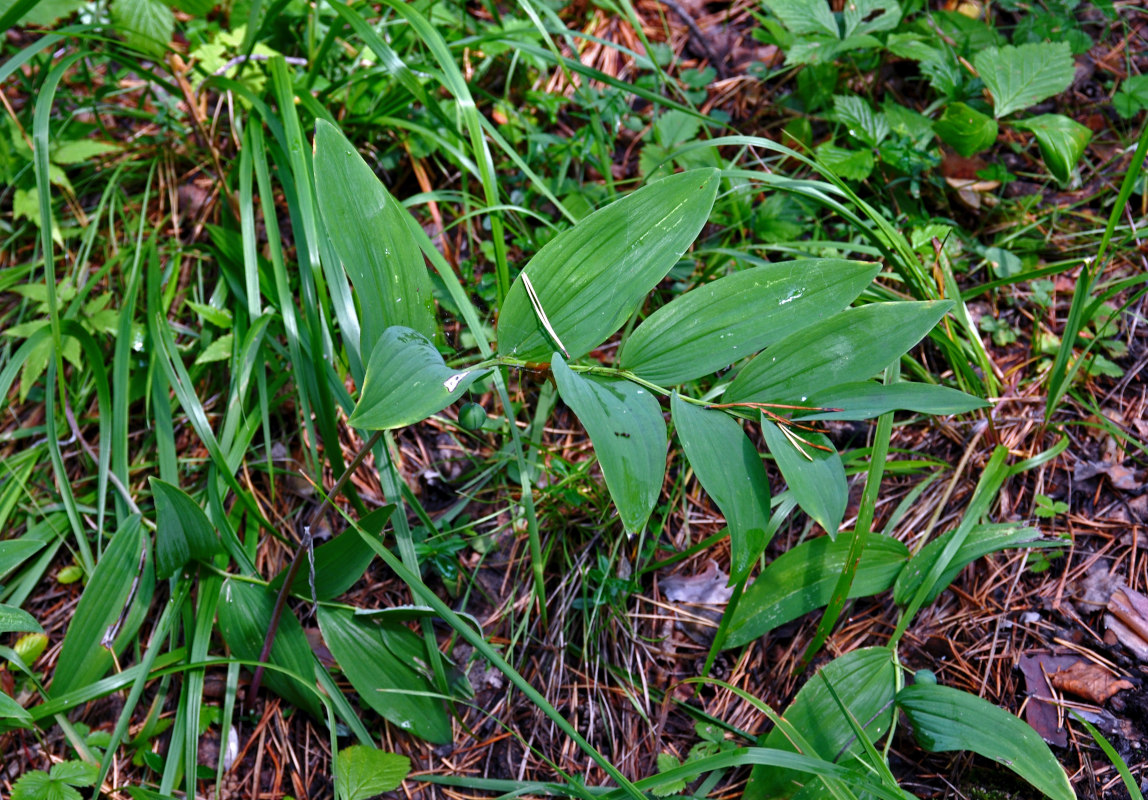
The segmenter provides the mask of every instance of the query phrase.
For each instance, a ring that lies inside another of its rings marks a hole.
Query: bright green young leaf
[[[314,598],[320,601],[330,600],[344,593],[360,579],[374,557],[374,552],[355,529],[350,528],[314,549]],[[374,510],[359,520],[359,524],[369,535],[378,536],[396,507],[392,504]],[[292,593],[310,599],[312,594],[310,565],[305,565],[295,576],[291,589]],[[285,566],[271,583],[272,589],[277,590],[285,579],[290,566]]]
[[[378,624],[365,618],[357,617],[350,611],[320,606],[318,620],[324,641],[341,668],[364,702],[382,716],[400,728],[436,744],[446,744],[453,740],[451,722],[441,699],[429,695],[435,690],[426,679],[402,659],[397,658],[385,644]]]
[[[974,561],[991,553],[1010,548],[1034,548],[1053,547],[1064,544],[1061,540],[1043,538],[1037,529],[1012,523],[975,525],[954,555],[952,560],[924,602],[931,603],[956,577],[962,569]],[[922,582],[932,569],[937,558],[953,537],[955,531],[949,531],[929,542],[912,558],[903,572],[898,576],[894,589],[894,601],[899,605],[906,605],[914,597]]]
[[[894,0],[846,0],[843,13],[844,29],[844,38],[848,39],[855,34],[864,35],[895,28],[901,19],[902,13],[899,4]]]
[[[894,665],[890,651],[882,646],[853,651],[832,661],[806,683],[782,716],[806,741],[813,750],[805,755],[817,756],[828,761],[840,761],[844,754],[861,750],[849,721],[825,684],[827,680],[841,701],[872,741],[876,742],[889,730],[893,717],[893,702],[896,690]],[[796,794],[805,785],[822,780],[818,777],[782,768],[758,766],[752,771],[744,796],[745,800],[783,800]],[[794,751],[798,750],[781,729],[775,728],[759,740],[759,746]]]
[[[801,509],[827,531],[831,538],[835,537],[844,517],[848,496],[844,468],[839,455],[828,438],[819,433],[791,430],[794,436],[804,440],[796,445],[777,425],[762,416],[762,430],[766,444]]]
[[[871,173],[875,165],[875,161],[872,151],[868,149],[852,150],[840,147],[827,142],[818,146],[815,151],[817,161],[839,177],[857,181],[865,180]]]
[[[487,370],[458,371],[449,368],[431,341],[419,332],[405,327],[393,326],[386,329],[371,353],[359,401],[348,422],[353,427],[370,430],[392,429],[416,423],[440,411],[460,397],[474,381],[486,374]]]
[[[221,549],[218,535],[200,506],[178,487],[151,476],[150,481],[157,513],[156,550],[156,575],[161,579],[167,579],[176,574],[188,561],[195,560],[208,561]]]
[[[218,608],[219,630],[233,657],[252,662],[258,662],[275,604],[275,594],[269,587],[231,579],[223,584]],[[263,678],[265,685],[289,702],[316,717],[320,717],[321,707],[316,695],[308,689],[315,685],[315,660],[303,630],[294,613],[284,610],[272,646],[269,663],[281,669],[266,669]]]
[[[53,147],[50,154],[51,161],[57,164],[68,165],[82,163],[106,154],[120,151],[121,146],[116,143],[91,139],[80,139],[61,142]]]
[[[675,392],[671,402],[674,424],[686,455],[700,483],[725,516],[730,533],[731,549],[730,584],[744,580],[766,544],[765,535],[770,515],[769,486],[761,457],[737,421],[723,411],[705,409],[683,400]]]
[[[1004,710],[977,696],[949,687],[934,684],[918,683],[901,690],[897,696],[897,706],[907,715],[918,742],[929,752],[943,752],[969,750],[1004,765],[1053,800],[1075,800],[1076,796],[1062,767],[1040,736],[1026,723]]]
[[[233,334],[229,333],[216,339],[196,357],[194,364],[198,365],[228,360],[231,356],[233,345]]]
[[[1014,122],[1013,126],[1032,132],[1037,141],[1045,164],[1056,179],[1063,185],[1070,181],[1074,167],[1083,155],[1092,135],[1088,128],[1063,115],[1046,114]]]
[[[80,800],[82,796],[75,787],[89,787],[95,782],[98,772],[97,766],[78,761],[65,761],[53,765],[49,774],[38,770],[28,772],[15,782],[12,787],[11,800]]]
[[[57,661],[51,688],[54,696],[89,685],[102,677],[113,664],[112,652],[103,644],[110,630],[116,636],[114,648],[119,653],[138,629],[149,605],[154,588],[155,574],[147,539],[143,534],[139,515],[132,515],[117,531],[98,562],[86,586],[70,623]],[[129,599],[132,603],[131,611],[117,632],[115,627]]]
[[[662,307],[640,324],[625,343],[618,364],[642,378],[664,386],[675,385],[715,372],[771,344],[781,338],[844,309],[869,284],[881,268],[876,264],[838,259],[807,259],[768,265],[738,272],[698,287]]]
[[[741,371],[725,393],[723,402],[803,402],[810,395],[843,383],[853,383],[871,378],[906,352],[926,335],[952,305],[951,301],[926,302],[883,302],[849,309],[791,335],[759,354]]]
[[[936,385],[904,382],[885,384],[872,381],[844,384],[809,396],[804,405],[835,410],[794,414],[804,420],[860,420],[871,419],[889,411],[903,410],[932,415],[946,415],[966,413],[989,405],[986,401],[955,389]]]
[[[345,136],[333,125],[320,118],[316,123],[314,158],[317,203],[331,242],[355,288],[361,307],[361,351],[364,358],[376,351],[376,344],[389,326],[401,326],[412,329],[429,338],[435,334],[432,287],[423,257],[417,244],[407,231],[406,210],[393,198]]]
[[[1113,107],[1121,117],[1126,120],[1130,119],[1142,110],[1148,107],[1148,75],[1134,75],[1126,78],[1120,83],[1120,88],[1113,97]]]
[[[834,100],[835,113],[838,120],[847,127],[849,136],[854,142],[873,147],[877,146],[891,133],[888,121],[883,113],[875,111],[863,97],[851,94],[849,95],[835,95]]]
[[[1071,84],[1075,69],[1070,47],[1066,42],[1042,42],[1015,46],[991,47],[977,52],[972,59],[975,68],[994,99],[994,116],[998,119],[1036,104],[1065,90]]]
[[[780,20],[790,32],[799,35],[821,34],[837,39],[841,38],[840,28],[826,0],[763,0],[766,7]]]
[[[174,15],[168,3],[163,0],[117,0],[112,4],[111,13],[115,31],[124,37],[127,44],[138,51],[154,57],[162,56],[165,51],[174,31]]]
[[[667,431],[660,404],[647,390],[629,381],[581,376],[571,371],[559,354],[554,354],[551,361],[553,373],[561,399],[572,409],[584,426],[593,446],[609,491],[627,531],[633,533],[641,530],[652,511],[660,493],[666,465]]]
[[[947,106],[944,112],[934,125],[934,131],[941,140],[952,147],[963,157],[969,158],[990,148],[996,141],[999,130],[996,120],[961,102],[955,102]]]
[[[339,750],[335,780],[340,800],[363,800],[396,789],[410,771],[410,758],[398,754],[381,751],[373,747],[355,745]]]
[[[41,626],[32,615],[20,608],[6,604],[0,604],[0,634],[12,632],[33,632],[40,633],[44,631]]]
[[[22,25],[31,24],[43,27],[50,27],[60,18],[71,14],[83,6],[83,0],[38,0],[31,9],[17,21]],[[0,0],[0,14],[7,14],[16,4],[17,0]]]
[[[728,649],[742,646],[780,626],[828,604],[839,575],[845,568],[851,542],[844,539],[835,541],[826,536],[802,542],[773,560],[745,592],[730,621],[728,637],[723,646]],[[907,563],[909,556],[908,550],[898,539],[869,533],[849,596],[853,598],[878,594],[890,588]]]
[[[561,345],[570,358],[578,358],[603,342],[631,316],[654,286],[669,272],[700,232],[708,217],[716,196],[720,175],[716,169],[701,169],[674,175],[646,186],[593,213],[551,240],[537,253],[511,287],[498,320],[497,336],[499,353],[530,361],[544,361]],[[536,293],[541,309],[560,342],[548,333],[529,296],[523,278],[527,276]]]

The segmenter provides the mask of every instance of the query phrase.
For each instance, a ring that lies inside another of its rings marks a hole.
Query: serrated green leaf
[[[314,549],[314,598],[320,601],[330,600],[344,593],[360,579],[374,557],[374,552],[354,528],[349,528],[342,533]],[[369,534],[378,537],[396,507],[392,504],[374,510],[359,520],[358,525]],[[292,593],[308,598],[312,598],[311,574],[312,570],[309,563],[296,574],[291,589]],[[277,591],[285,579],[289,566],[285,567],[269,585]]]
[[[725,392],[723,402],[804,402],[810,395],[844,383],[854,383],[871,378],[920,341],[952,306],[951,301],[877,303],[847,310],[792,334],[755,357],[739,374]]]
[[[174,31],[174,16],[169,5],[163,0],[117,0],[112,4],[111,15],[116,32],[123,35],[128,45],[141,52],[154,57],[162,56],[165,51]]]
[[[848,488],[841,459],[833,445],[823,434],[806,431],[793,431],[794,438],[801,437],[802,443],[794,444],[779,427],[762,416],[762,430],[766,444],[795,499],[804,512],[825,529],[831,538],[835,537],[843,519],[848,499]]]
[[[859,181],[864,180],[871,174],[875,164],[874,156],[871,150],[852,150],[836,146],[830,143],[825,143],[814,149],[817,161],[839,177]]]
[[[955,149],[961,156],[969,158],[991,147],[995,142],[999,132],[997,122],[992,118],[961,102],[956,102],[949,105],[934,126],[934,131],[941,140]]]
[[[1068,184],[1071,180],[1074,167],[1083,155],[1092,137],[1091,131],[1086,127],[1063,115],[1046,114],[1014,122],[1013,126],[1032,132],[1037,141],[1044,161],[1049,170],[1062,185]]]
[[[843,10],[844,34],[843,38],[847,39],[855,34],[864,35],[895,28],[901,19],[902,14],[900,6],[895,0],[847,0]]]
[[[571,371],[559,354],[554,354],[551,363],[559,394],[583,424],[594,448],[606,483],[626,530],[632,533],[641,530],[652,511],[660,493],[666,466],[667,432],[660,404],[647,390],[630,381],[580,376]]]
[[[194,361],[195,365],[225,361],[229,359],[233,350],[234,340],[233,334],[229,333],[219,337],[211,342],[208,346],[201,351]]]
[[[207,321],[219,327],[226,329],[231,329],[233,322],[231,310],[217,308],[213,306],[188,300],[186,304]]]
[[[156,506],[156,575],[161,579],[167,579],[179,572],[187,562],[192,560],[209,561],[221,548],[218,534],[200,506],[180,488],[151,476],[149,480]]]
[[[452,739],[451,723],[441,700],[430,695],[434,690],[427,680],[408,664],[394,655],[384,642],[379,624],[353,615],[350,611],[320,606],[318,620],[324,641],[341,668],[364,702],[382,716],[402,729],[436,744],[449,743]]]
[[[1123,119],[1130,119],[1142,110],[1148,107],[1148,75],[1134,75],[1126,78],[1121,82],[1120,87],[1113,97],[1113,107]]]
[[[833,98],[836,118],[847,127],[850,136],[871,147],[877,147],[890,133],[890,127],[883,113],[874,111],[865,99],[857,95],[838,95]]]
[[[112,653],[103,644],[106,634],[117,622],[131,594],[135,592],[132,609],[120,629],[113,648],[119,653],[142,623],[154,589],[155,573],[148,543],[142,532],[139,515],[131,515],[117,531],[98,562],[81,597],[67,630],[55,668],[51,692],[56,696],[88,685],[100,679],[113,664]],[[141,575],[141,554],[144,561]]]
[[[53,764],[49,773],[51,780],[79,787],[92,786],[98,774],[98,768],[94,765],[79,761],[64,761]]]
[[[918,682],[901,690],[897,696],[897,705],[908,717],[918,742],[929,752],[972,751],[1008,768],[1053,800],[1075,800],[1076,796],[1062,767],[1040,736],[1025,722],[979,697],[950,687]]]
[[[218,610],[219,630],[233,657],[258,663],[266,634],[270,626],[276,596],[269,587],[229,579],[222,586]],[[263,677],[265,685],[289,702],[317,718],[321,712],[320,702],[309,688],[315,685],[315,660],[302,628],[294,614],[286,609],[280,619],[268,662],[286,671],[266,670]]]
[[[682,400],[675,392],[671,404],[674,424],[686,455],[700,483],[725,516],[730,533],[731,557],[730,584],[739,583],[746,577],[766,545],[765,535],[770,515],[770,499],[768,482],[761,457],[737,421],[721,410],[707,410]]]
[[[835,541],[826,536],[800,543],[772,561],[745,592],[730,621],[725,648],[740,647],[778,627],[828,604],[839,576],[846,566],[851,542],[845,539]],[[903,570],[909,558],[909,551],[902,543],[887,536],[869,533],[849,596],[853,598],[874,595],[888,590]]]
[[[825,34],[835,39],[841,39],[840,28],[833,14],[825,0],[763,0],[764,4],[786,27],[790,32],[798,35]]]
[[[560,343],[570,358],[577,358],[601,344],[625,322],[641,304],[650,290],[667,274],[698,235],[712,208],[721,174],[716,169],[701,169],[674,175],[651,184],[595,212],[547,243],[523,270],[535,290],[542,309],[560,342],[547,332],[528,295],[522,275],[510,288],[498,321],[497,333],[499,353],[530,361],[545,361]]]
[[[872,281],[881,268],[876,264],[838,259],[808,259],[769,265],[738,272],[699,287],[666,304],[640,324],[626,342],[619,357],[619,365],[645,379],[664,386],[679,384],[711,373],[753,353],[794,332],[845,308]]]
[[[459,371],[449,368],[430,340],[420,333],[407,327],[393,326],[385,330],[371,353],[358,403],[348,422],[353,427],[370,430],[392,429],[416,423],[440,411],[460,397],[475,380],[487,374],[488,370],[473,370]]]
[[[29,11],[22,16],[18,22],[22,25],[30,24],[45,27],[49,27],[55,24],[60,18],[70,15],[83,6],[83,0],[38,0]],[[0,15],[5,14],[16,5],[16,0],[0,0]]]
[[[794,416],[803,420],[863,420],[873,418],[890,411],[903,410],[932,415],[947,415],[965,413],[990,405],[986,401],[955,389],[935,385],[904,382],[889,384],[866,381],[857,383],[844,384],[809,396],[805,405],[836,410],[812,412],[796,412]]]
[[[120,151],[121,147],[115,143],[90,139],[82,139],[63,142],[53,146],[50,155],[51,161],[57,164],[68,165],[85,162],[106,154]]]
[[[998,119],[1036,104],[1065,90],[1071,84],[1075,69],[1070,47],[1066,42],[1043,42],[1015,46],[991,47],[977,52],[973,58],[975,68],[994,99],[994,116]]]
[[[364,358],[374,352],[387,327],[398,326],[410,328],[429,338],[435,335],[432,286],[422,253],[407,229],[407,212],[390,194],[344,135],[330,122],[320,119],[316,123],[314,158],[317,203],[331,242],[354,286],[361,306],[360,321],[362,326],[360,346]]]
[[[33,632],[40,633],[44,631],[41,626],[32,615],[20,608],[6,604],[0,604],[0,634],[11,632]]]
[[[805,740],[812,750],[804,755],[819,757],[828,761],[840,761],[844,755],[861,749],[848,719],[824,683],[828,681],[841,702],[873,741],[877,741],[889,730],[893,717],[893,702],[896,690],[894,665],[890,651],[882,646],[853,651],[830,662],[805,684],[782,716]],[[821,779],[813,775],[776,767],[757,766],[752,771],[744,796],[745,800],[782,800],[791,797],[805,785],[819,783]],[[758,741],[760,746],[796,752],[798,748],[776,727]]]
[[[82,800],[82,795],[74,788],[60,781],[55,781],[46,773],[37,770],[25,773],[12,785],[11,800]]]
[[[354,745],[339,751],[336,775],[336,784],[341,800],[363,800],[397,788],[410,770],[410,759],[405,756],[381,751],[373,747]]]

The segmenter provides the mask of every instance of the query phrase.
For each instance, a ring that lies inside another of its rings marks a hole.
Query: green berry
[[[460,425],[465,429],[469,431],[476,431],[482,428],[487,420],[487,415],[483,407],[477,403],[469,402],[463,405],[459,410],[458,419]]]
[[[914,676],[914,682],[918,684],[937,685],[937,678],[934,672],[928,669],[921,669],[916,672]]]

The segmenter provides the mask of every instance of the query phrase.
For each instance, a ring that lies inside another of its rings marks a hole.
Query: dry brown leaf
[[[1133,684],[1126,680],[1117,678],[1100,665],[1081,659],[1066,669],[1062,669],[1049,675],[1049,679],[1053,686],[1061,690],[1101,705],[1115,694],[1121,691],[1134,688]]]

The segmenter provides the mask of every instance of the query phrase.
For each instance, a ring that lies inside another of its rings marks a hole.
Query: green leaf
[[[230,329],[233,323],[233,319],[231,311],[226,309],[217,308],[208,304],[204,304],[188,300],[185,304],[206,320],[214,325],[226,329]]]
[[[335,777],[340,800],[365,800],[376,795],[396,789],[410,771],[410,759],[405,756],[381,751],[373,747],[354,745],[339,751]]]
[[[992,47],[977,52],[973,59],[974,66],[994,99],[994,116],[998,119],[1036,104],[1067,89],[1073,80],[1075,68],[1070,48],[1066,42],[1043,42],[1014,46]]]
[[[228,360],[231,356],[233,345],[233,334],[228,333],[217,338],[196,357],[194,364],[198,365]]]
[[[786,27],[790,32],[798,35],[819,34],[826,34],[836,39],[841,38],[840,28],[826,0],[763,0],[765,5]]]
[[[100,558],[84,590],[68,628],[56,666],[51,688],[54,697],[84,687],[100,679],[113,664],[112,653],[104,644],[105,637],[119,619],[133,591],[132,611],[122,625],[113,646],[119,653],[141,624],[153,592],[155,575],[148,543],[142,532],[139,515],[131,515],[118,530]],[[144,560],[141,574],[141,554]]]
[[[908,717],[918,742],[929,752],[945,752],[957,750],[969,750],[1005,766],[1053,800],[1075,800],[1076,796],[1063,769],[1046,744],[1030,726],[1013,715],[974,695],[949,687],[933,684],[919,683],[902,689],[897,696],[897,705]]]
[[[859,181],[864,180],[870,175],[875,165],[873,153],[869,150],[851,150],[839,147],[830,143],[825,143],[815,148],[816,161],[827,168],[833,173],[842,178]]]
[[[996,141],[998,134],[998,124],[994,119],[961,102],[954,102],[949,105],[934,126],[934,131],[941,140],[952,147],[963,157],[969,158],[991,147]]]
[[[571,358],[578,358],[603,342],[625,322],[641,304],[650,290],[667,274],[698,235],[713,205],[721,174],[716,169],[701,169],[674,175],[651,184],[595,212],[551,240],[537,253],[510,289],[497,323],[498,352],[529,361],[544,361],[558,345],[546,331],[528,295],[523,276],[528,276],[547,319]]]
[[[65,761],[53,765],[50,772],[31,771],[22,776],[12,787],[11,800],[80,800],[82,796],[74,787],[88,787],[94,783],[98,773],[97,766],[77,761]]]
[[[352,145],[335,126],[319,118],[316,123],[314,158],[317,203],[331,242],[354,286],[361,306],[360,320],[362,327],[360,345],[362,354],[373,353],[386,328],[397,325],[410,328],[429,338],[434,336],[435,327],[431,281],[417,243],[408,232],[406,219],[408,212],[392,197]]]
[[[780,626],[828,604],[840,573],[845,569],[851,543],[845,539],[835,541],[826,536],[804,541],[772,561],[746,590],[731,619],[725,648],[740,647]],[[903,570],[909,558],[908,548],[896,539],[875,533],[867,535],[864,550],[848,597],[853,598],[873,595],[888,590]]]
[[[156,543],[156,575],[161,579],[171,578],[190,560],[208,561],[221,550],[218,534],[199,505],[178,487],[151,476],[149,479],[156,505],[157,518]]]
[[[829,682],[845,707],[873,741],[879,740],[888,730],[893,718],[893,702],[895,695],[895,668],[890,651],[882,646],[853,651],[830,662],[805,684],[782,716],[805,740],[812,750],[804,755],[816,756],[831,762],[840,761],[844,755],[861,749],[849,721],[825,684]],[[744,796],[745,800],[779,800],[793,796],[805,784],[820,782],[820,778],[788,769],[759,766],[752,771]],[[796,752],[797,748],[786,736],[784,731],[776,727],[758,741],[759,746]]]
[[[899,4],[894,0],[847,0],[844,7],[843,19],[844,23],[844,38],[847,39],[855,34],[863,35],[895,28],[901,19],[902,13]]]
[[[857,95],[836,95],[834,99],[835,113],[838,120],[848,128],[849,136],[871,147],[877,147],[890,133],[890,126],[884,114],[874,111],[865,99]]]
[[[1113,96],[1113,107],[1123,119],[1130,119],[1142,110],[1148,107],[1148,75],[1136,75],[1128,77],[1121,82],[1119,91]]]
[[[20,608],[10,605],[0,603],[0,634],[12,632],[33,632],[40,633],[44,631],[41,626],[32,615]]]
[[[809,396],[805,405],[836,410],[807,413],[797,411],[794,416],[803,420],[860,420],[871,419],[889,411],[903,410],[932,415],[946,415],[966,413],[990,405],[986,401],[955,389],[929,384],[902,382],[891,384],[866,381],[855,383],[843,384]]]
[[[275,604],[275,595],[269,587],[230,579],[223,584],[218,611],[220,634],[235,658],[258,663]],[[321,706],[314,692],[310,690],[315,684],[315,660],[303,630],[295,615],[286,609],[281,617],[269,658],[269,663],[281,669],[267,669],[263,677],[265,685],[289,702],[320,719]]]
[[[1063,185],[1069,183],[1074,167],[1083,155],[1091,139],[1092,133],[1088,128],[1063,115],[1046,114],[1014,122],[1013,126],[1030,131],[1037,140],[1044,162],[1056,179]]]
[[[1052,547],[1065,544],[1061,541],[1044,539],[1037,529],[1013,523],[975,525],[958,548],[949,565],[941,575],[934,589],[927,594],[924,600],[925,604],[932,603],[968,564],[988,554],[1010,548]],[[904,606],[912,599],[933,567],[937,558],[954,536],[955,531],[949,531],[931,541],[914,556],[896,581],[893,598],[896,604]]]
[[[671,401],[674,424],[686,455],[700,483],[725,516],[730,533],[731,554],[730,585],[743,581],[766,545],[765,534],[770,515],[769,487],[761,457],[737,421],[721,410],[707,410],[683,400],[675,392]]]
[[[31,24],[46,27],[52,26],[60,18],[71,14],[84,5],[83,0],[38,0],[18,21],[20,25]],[[10,9],[15,7],[17,0],[0,0],[0,15],[8,13]]]
[[[320,601],[331,600],[347,591],[361,578],[374,556],[374,552],[354,528],[349,528],[342,533],[314,549],[314,597]],[[358,525],[371,535],[378,537],[396,507],[392,504],[374,510],[359,520]],[[291,593],[308,598],[312,597],[311,570],[309,565],[297,573],[291,587]],[[270,584],[273,589],[278,590],[285,578],[290,566],[286,566]]]
[[[370,430],[392,429],[416,423],[440,411],[460,397],[474,381],[486,374],[488,370],[457,371],[449,368],[431,341],[419,332],[405,327],[393,326],[386,329],[371,353],[358,403],[348,422],[353,427]]]
[[[4,730],[15,723],[18,727],[30,727],[33,721],[32,715],[11,697],[3,692],[0,692],[0,721],[4,726]]]
[[[990,247],[985,249],[984,254],[985,259],[993,268],[994,273],[999,277],[1011,277],[1019,274],[1023,269],[1023,263],[1019,257],[1007,250],[997,247]]]
[[[121,151],[121,146],[115,143],[90,139],[64,141],[52,147],[50,159],[54,164],[69,165],[85,162],[106,154]]]
[[[832,539],[842,524],[848,499],[848,488],[841,459],[833,445],[823,434],[806,431],[792,431],[793,435],[808,443],[800,443],[800,450],[779,427],[763,416],[761,423],[765,442],[801,509],[825,529]]]
[[[112,4],[111,15],[115,30],[122,35],[129,46],[145,54],[155,57],[161,57],[165,51],[174,31],[174,16],[169,5],[163,0],[117,0]]]
[[[582,422],[593,445],[606,483],[626,530],[632,533],[641,530],[652,511],[660,493],[666,465],[667,431],[659,402],[645,389],[626,380],[583,377],[571,371],[560,355],[553,354],[552,369],[560,396]]]
[[[318,619],[324,641],[364,703],[398,727],[436,744],[445,744],[452,741],[452,726],[441,699],[429,695],[434,690],[427,680],[407,663],[395,656],[385,643],[381,631],[383,626],[367,619],[357,617],[350,611],[319,606]]]
[[[710,374],[848,306],[880,271],[880,265],[839,259],[812,259],[772,264],[738,272],[703,285],[664,305],[639,325],[626,342],[619,357],[619,366],[662,386],[675,385]]]
[[[883,302],[849,309],[792,334],[757,356],[741,371],[725,393],[723,402],[804,402],[808,396],[840,384],[857,382],[871,378],[901,356],[924,337],[952,305],[951,301],[926,302]]]

